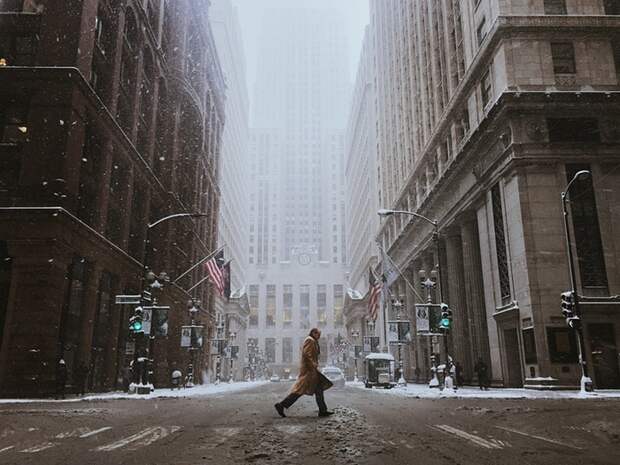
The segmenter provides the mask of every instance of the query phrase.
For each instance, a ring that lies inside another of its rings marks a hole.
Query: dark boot
[[[276,403],[274,406],[276,410],[281,417],[285,418],[286,416],[284,412],[284,406],[280,403]]]

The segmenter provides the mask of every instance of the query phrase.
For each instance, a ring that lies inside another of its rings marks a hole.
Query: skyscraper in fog
[[[248,335],[259,347],[272,370],[276,372],[296,364],[299,355],[298,346],[311,327],[318,326],[323,332],[321,355],[324,361],[337,362],[335,347],[339,331],[344,337],[343,320],[345,254],[343,165],[344,137],[349,91],[347,42],[343,29],[344,19],[335,11],[290,8],[283,10],[270,10],[265,13],[260,41],[252,115],[250,146],[251,161],[249,263],[250,330]]]

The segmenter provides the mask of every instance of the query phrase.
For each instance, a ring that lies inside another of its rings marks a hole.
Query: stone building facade
[[[0,392],[4,395],[44,395],[54,391],[57,360],[67,360],[70,385],[75,368],[82,363],[90,367],[88,389],[98,391],[118,388],[128,362],[127,323],[133,307],[115,305],[114,295],[140,293],[144,266],[173,278],[216,247],[219,197],[217,171],[224,117],[224,84],[208,20],[208,1],[195,0],[168,1],[158,0],[95,0],[60,2],[43,0],[34,2],[9,1],[0,3],[0,55],[8,65],[0,68],[0,159],[0,249],[3,256],[0,286]],[[173,284],[168,282],[160,294],[160,303],[171,306],[168,336],[154,341],[155,385],[167,385],[172,365],[185,369],[190,355],[180,348],[180,326],[189,322],[185,304],[191,296],[203,301],[199,320],[209,327],[214,297],[206,285],[190,296],[185,290],[203,275],[198,271]],[[152,229],[147,239],[147,225],[169,214],[207,212],[201,219],[176,218]],[[207,345],[195,360],[199,379],[208,362]]]
[[[539,385],[576,386],[581,375],[574,334],[567,328],[560,310],[560,293],[570,288],[560,195],[577,170],[588,169],[592,177],[572,185],[569,206],[569,223],[583,313],[586,357],[596,387],[620,387],[618,295],[620,291],[619,217],[618,212],[620,169],[618,142],[620,48],[616,31],[620,23],[618,2],[598,0],[581,1],[453,0],[440,2],[379,0],[370,2],[376,65],[378,151],[381,178],[379,195],[381,207],[418,213],[439,221],[439,254],[432,238],[432,225],[411,217],[395,215],[383,220],[380,230],[382,245],[423,295],[420,282],[435,270],[444,299],[454,311],[454,325],[449,340],[449,353],[462,364],[465,380],[475,380],[474,365],[480,357],[490,366],[494,384],[507,386]],[[441,343],[432,348],[428,338],[417,338],[412,347],[413,365],[429,375],[429,353],[443,350]],[[405,299],[411,320],[416,296],[402,280],[392,290]]]

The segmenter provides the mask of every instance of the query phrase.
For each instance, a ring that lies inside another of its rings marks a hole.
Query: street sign
[[[170,306],[146,306],[142,308],[149,313],[148,327],[149,333],[144,333],[147,334],[151,333],[156,337],[168,336],[168,328],[169,314]]]
[[[139,305],[141,302],[141,295],[116,295],[115,298],[115,304],[122,305]]]
[[[380,338],[377,336],[365,336],[363,339],[363,351],[366,353],[378,352],[380,343]]]
[[[354,358],[357,359],[361,358],[363,346],[356,345],[354,348]]]
[[[410,343],[412,339],[411,334],[410,321],[406,320],[398,320],[394,321],[388,321],[388,344],[406,344]]]
[[[416,304],[416,329],[418,334],[423,335],[441,334],[440,328],[441,312],[439,304]]]
[[[152,307],[143,307],[142,316],[142,332],[146,335],[150,335],[151,333],[152,321]]]
[[[186,347],[191,349],[195,349],[203,347],[203,334],[204,326],[199,326],[191,325],[189,326],[182,326],[181,331],[181,347]]]
[[[125,355],[134,355],[135,351],[135,341],[127,341],[125,345]]]

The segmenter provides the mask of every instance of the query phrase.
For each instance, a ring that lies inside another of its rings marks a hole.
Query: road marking
[[[94,449],[97,451],[111,451],[125,446],[133,442],[144,438],[151,434],[156,428],[152,427],[144,430],[128,437],[119,440],[106,445],[101,446]]]
[[[78,437],[81,438],[81,439],[90,437],[98,434],[111,429],[113,428],[109,426],[106,427],[103,427],[99,429],[84,433]]]
[[[2,453],[10,450],[14,448],[16,446],[12,445],[11,446],[5,447],[1,449],[0,448],[0,453]]]
[[[56,439],[65,439],[74,437],[83,434],[90,432],[90,428],[86,427],[81,427],[74,430],[60,433],[55,436]]]
[[[510,428],[498,426],[496,428],[517,434],[536,439],[557,445],[574,449],[579,450],[583,450],[582,448],[574,445],[555,440],[536,435],[531,434]]]
[[[148,446],[159,440],[164,438],[171,434],[176,432],[182,429],[178,426],[171,426],[170,429],[162,427],[155,427],[150,435],[141,440],[133,442],[128,448],[130,450],[136,450],[142,447]]]
[[[55,446],[57,444],[49,442],[45,442],[47,443],[42,443],[20,451],[22,453],[37,453],[51,448]]]
[[[485,439],[475,435],[466,432],[448,425],[436,425],[433,427],[447,433],[452,434],[458,437],[469,441],[481,447],[489,449],[502,449],[503,446],[495,442],[489,441]]]
[[[161,439],[181,429],[177,426],[174,426],[169,429],[162,427],[151,427],[130,436],[109,444],[95,448],[95,451],[100,451],[109,452],[126,446],[135,443],[129,449],[134,450],[149,445],[160,439]]]

